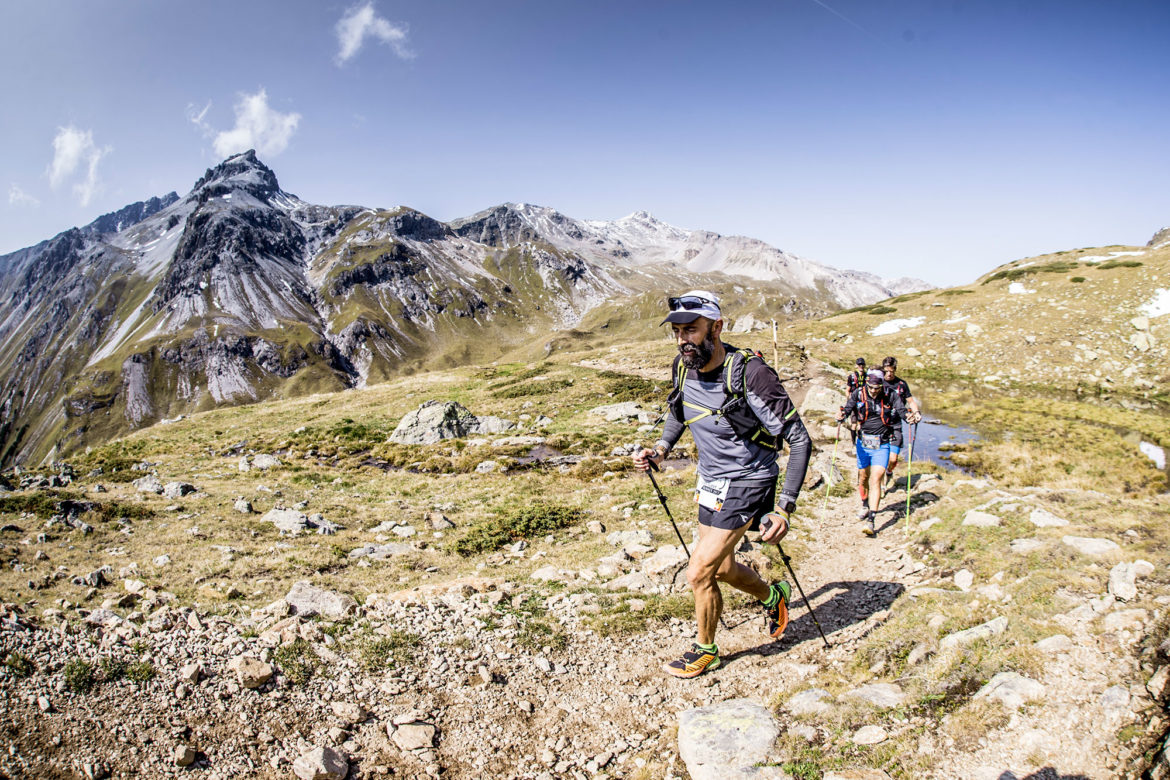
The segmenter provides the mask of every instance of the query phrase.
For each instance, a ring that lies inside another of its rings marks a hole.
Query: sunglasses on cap
[[[714,301],[709,299],[697,296],[680,296],[668,298],[668,305],[671,310],[692,310],[702,308],[708,305],[718,308],[718,304]]]

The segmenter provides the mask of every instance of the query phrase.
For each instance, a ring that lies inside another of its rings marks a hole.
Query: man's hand
[[[764,516],[761,521],[761,543],[777,543],[782,540],[789,530],[788,513],[778,508]]]
[[[912,424],[917,424],[922,418],[922,413],[915,411],[910,413],[907,419]]]
[[[836,415],[836,421],[841,422],[845,419],[845,414],[844,407],[840,407]]]
[[[658,449],[640,448],[633,453],[632,457],[635,468],[640,471],[648,471],[651,467],[652,462],[656,467],[665,459],[665,453]]]

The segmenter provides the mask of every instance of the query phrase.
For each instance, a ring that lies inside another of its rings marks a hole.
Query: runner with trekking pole
[[[757,529],[765,515],[771,519],[761,538],[761,543],[778,543],[787,532],[811,454],[811,439],[774,370],[757,353],[736,348],[720,341],[724,323],[717,296],[699,289],[667,300],[670,311],[662,324],[670,323],[679,352],[672,367],[673,386],[662,435],[652,448],[640,448],[632,454],[635,467],[643,472],[657,467],[688,428],[698,451],[698,478],[694,493],[698,508],[699,538],[689,559],[686,575],[695,597],[697,641],[677,659],[663,666],[667,674],[690,679],[722,665],[715,636],[724,605],[719,583],[725,583],[758,599],[764,612],[767,634],[777,640],[787,626],[791,588],[785,581],[769,584],[750,568],[736,561],[733,553],[748,529]],[[790,449],[783,486],[777,498],[778,457],[785,441]]]
[[[906,502],[906,514],[905,519],[908,521],[909,516],[912,490],[912,464],[913,452],[918,423],[914,422],[911,426],[909,456],[907,466],[907,482],[906,491],[907,495]]]
[[[840,408],[836,419],[839,423],[851,414],[860,424],[855,447],[863,505],[859,518],[867,523],[862,531],[869,536],[875,536],[875,515],[879,511],[885,470],[889,460],[890,444],[894,437],[894,431],[904,417],[914,424],[922,417],[916,412],[907,412],[898,394],[887,391],[882,372],[874,369],[867,374],[865,384],[851,395],[844,406]]]
[[[920,415],[920,409],[917,401],[913,396],[909,387],[905,380],[896,375],[897,365],[897,359],[892,356],[886,356],[882,362],[882,372],[887,394],[897,395],[909,412]],[[890,456],[887,468],[887,485],[893,478],[893,473],[898,461],[898,457],[904,442],[901,421],[895,428],[894,436],[890,444]]]

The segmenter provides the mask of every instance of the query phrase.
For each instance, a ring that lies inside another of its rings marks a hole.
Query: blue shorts
[[[882,444],[879,448],[873,449],[868,449],[863,447],[861,438],[859,436],[856,444],[857,466],[859,470],[875,466],[883,469],[887,468],[891,447],[889,443]]]
[[[892,443],[888,444],[888,448],[890,455],[898,455],[900,452],[900,447]]]

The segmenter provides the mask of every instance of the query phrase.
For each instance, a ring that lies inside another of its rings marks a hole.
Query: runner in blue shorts
[[[908,412],[920,415],[920,408],[906,381],[896,375],[897,365],[897,359],[892,356],[888,356],[883,359],[882,368],[885,385],[885,392],[890,395],[898,395]],[[893,473],[896,467],[904,440],[901,422],[895,428],[894,435],[891,441],[890,458],[887,470],[886,480],[888,485],[893,479]]]
[[[859,424],[856,448],[859,476],[859,489],[862,493],[863,507],[859,517],[866,522],[864,532],[871,537],[876,533],[874,519],[879,509],[884,475],[889,462],[894,432],[903,418],[916,423],[917,412],[908,412],[897,394],[887,392],[882,372],[875,369],[867,372],[865,384],[852,393],[845,405],[839,411],[836,419],[840,422],[851,414]]]

